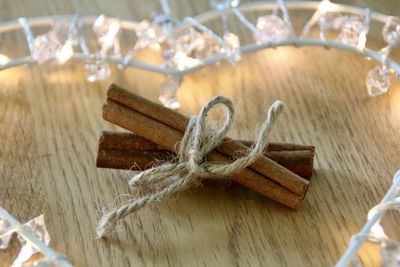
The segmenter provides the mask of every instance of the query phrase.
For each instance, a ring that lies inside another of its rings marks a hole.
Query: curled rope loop
[[[177,159],[141,172],[133,177],[128,184],[131,186],[137,186],[141,188],[143,192],[141,197],[132,199],[104,215],[100,220],[97,227],[97,236],[103,237],[114,229],[117,221],[138,210],[148,203],[158,201],[175,193],[200,184],[202,179],[206,179],[211,177],[227,179],[226,177],[243,169],[252,164],[263,152],[267,144],[267,138],[272,127],[282,109],[283,105],[281,101],[275,101],[269,109],[265,120],[262,125],[254,145],[246,155],[228,163],[224,163],[210,162],[205,160],[206,156],[222,142],[231,128],[235,112],[233,103],[230,99],[223,96],[217,96],[209,101],[201,110],[197,116],[193,116],[189,121],[185,134],[180,144]],[[225,120],[220,129],[214,129],[206,120],[209,111],[219,104],[223,105],[227,110]]]

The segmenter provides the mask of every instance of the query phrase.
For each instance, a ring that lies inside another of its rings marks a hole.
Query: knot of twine
[[[252,164],[263,152],[267,144],[267,137],[283,106],[282,102],[278,100],[272,104],[267,113],[267,117],[263,123],[253,146],[245,156],[241,157],[230,163],[226,164],[205,161],[206,155],[218,146],[226,136],[231,127],[235,113],[234,106],[231,100],[223,96],[217,96],[209,101],[201,110],[198,116],[194,116],[190,118],[186,131],[180,145],[176,162],[168,162],[141,172],[133,177],[128,184],[131,186],[136,186],[140,185],[144,192],[142,196],[137,198],[133,198],[120,206],[110,211],[102,217],[98,223],[96,231],[98,236],[102,237],[108,234],[115,228],[117,221],[138,210],[149,203],[161,200],[177,192],[199,185],[202,179],[213,178],[224,178]],[[209,111],[218,104],[222,104],[227,110],[225,121],[220,129],[215,129],[206,122],[206,118]]]

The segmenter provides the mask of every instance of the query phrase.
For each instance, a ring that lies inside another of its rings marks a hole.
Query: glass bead
[[[374,96],[376,96],[385,93],[388,89],[390,85],[390,77],[389,72],[386,66],[376,66],[376,67],[369,71],[366,78],[366,83],[369,95]]]
[[[42,241],[47,245],[50,243],[50,236],[47,230],[46,225],[44,220],[44,216],[43,214],[39,216],[32,219],[24,224],[25,226],[29,227],[32,232],[33,233]]]
[[[50,236],[47,230],[44,220],[43,214],[25,223],[25,226],[27,226],[37,238],[47,245],[50,243]],[[17,257],[11,266],[22,266],[23,263],[31,258],[35,254],[40,252],[22,237],[18,235],[18,239],[21,245],[21,249]]]
[[[97,36],[99,44],[102,46],[102,51],[106,51],[106,50],[111,48],[114,47],[116,41],[117,35],[120,29],[120,23],[118,20],[105,17],[104,15],[100,15],[96,20],[93,25],[93,31]]]
[[[5,65],[10,62],[10,58],[3,54],[0,54],[0,66],[3,65]]]
[[[386,22],[383,28],[382,29],[382,35],[384,39],[387,43],[392,43],[397,41],[398,42],[400,38],[400,19],[396,17],[390,17]]]
[[[192,52],[200,47],[204,47],[204,43],[205,41],[203,40],[204,36],[193,28],[190,28],[187,30],[176,39],[175,44],[175,48],[177,52],[182,52],[188,55],[192,53]]]
[[[138,39],[135,45],[135,49],[141,49],[148,48],[158,50],[160,49],[160,45],[168,38],[168,36],[159,24],[149,22],[151,21],[145,20],[143,20],[145,21],[140,22],[136,30],[136,34]]]
[[[257,19],[256,27],[260,32],[260,34],[255,34],[255,38],[258,43],[262,43],[277,42],[282,41],[290,37],[290,30],[288,26],[279,16],[273,15],[268,15],[266,16],[262,16]]]
[[[221,52],[221,45],[215,42],[212,38],[212,37],[205,33],[202,33],[201,36],[198,41],[198,45],[195,47],[193,52],[194,54],[194,58],[198,59],[199,60],[204,60],[217,54]]]
[[[56,58],[58,63],[60,64],[64,64],[65,63],[72,57],[74,52],[72,42],[68,41],[60,48],[60,49],[56,54]]]
[[[179,102],[176,98],[177,91],[179,88],[181,84],[182,78],[181,76],[167,75],[166,74],[165,80],[162,86],[162,92],[159,98],[159,101],[165,106],[172,109],[177,109],[181,106]]]
[[[91,82],[93,82],[107,79],[110,76],[111,72],[109,65],[105,60],[105,59],[100,56],[100,54],[95,54],[97,55],[90,55],[89,59],[86,61],[85,65],[86,75],[86,79]]]
[[[394,241],[389,240],[382,243],[381,251],[383,266],[386,267],[396,267],[400,266],[400,243],[395,241]]]
[[[189,28],[189,29],[179,36],[173,44],[173,47],[170,51],[170,61],[171,65],[181,70],[182,70],[201,64],[203,59],[204,60],[220,52],[222,46],[215,42],[208,34],[199,32],[193,28]]]
[[[223,39],[227,48],[227,52],[226,50],[225,53],[227,56],[230,62],[233,64],[240,60],[241,59],[240,42],[238,36],[232,33],[226,33],[225,35],[224,33]]]
[[[365,30],[365,26],[363,22],[362,22],[360,18],[352,16],[342,25],[340,33],[338,37],[337,36],[337,40],[347,44],[353,45],[357,46],[361,35]]]
[[[73,55],[73,40],[74,36],[69,33],[67,29],[62,29],[66,24],[66,22],[63,23],[59,22],[53,25],[53,29],[46,33],[41,35],[39,35],[35,38],[33,43],[34,51],[32,56],[34,60],[41,64],[47,61],[55,58],[59,64],[63,64],[67,62]],[[67,24],[70,25],[70,23]]]
[[[351,16],[345,15],[338,13],[332,12],[328,12],[324,17],[323,22],[324,20],[324,29],[332,29],[340,31],[338,37],[335,39],[349,45],[359,46],[360,39],[367,30],[362,17],[358,16]]]
[[[8,245],[11,239],[11,235],[12,237],[11,233],[10,235],[2,236],[4,237],[0,238],[0,250],[4,250],[8,248]],[[4,231],[10,227],[10,224],[5,220],[1,218],[0,219],[0,234]]]
[[[187,56],[185,53],[181,52],[177,52],[173,57],[171,62],[173,66],[174,66],[179,70],[184,70],[201,64],[202,62],[198,59],[191,57]]]
[[[54,31],[50,31],[42,35],[37,36],[34,40],[33,44],[34,50],[34,52],[32,56],[34,60],[38,62],[40,64],[44,63],[44,62],[56,57],[57,53],[61,50],[63,46],[57,37],[56,33]]]

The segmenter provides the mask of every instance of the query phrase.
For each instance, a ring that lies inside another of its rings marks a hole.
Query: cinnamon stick
[[[173,153],[183,136],[183,132],[177,130],[165,124],[160,122],[115,101],[111,99],[107,99],[107,103],[103,107],[103,118],[108,121],[137,134],[145,137],[156,144],[161,145]],[[298,195],[285,188],[279,184],[269,179],[257,172],[248,168],[246,168],[231,175],[231,179],[235,181],[280,203],[293,209],[297,209],[305,195]],[[232,161],[229,158],[216,151],[212,151],[207,156],[208,160],[213,162],[228,163]]]
[[[96,166],[102,168],[122,169],[129,170],[142,171],[164,162],[173,160],[175,157],[174,153],[170,152],[166,150],[157,150],[159,151],[151,150],[135,150],[107,149],[103,149],[99,148],[96,160]]]
[[[145,138],[139,136],[134,133],[128,132],[120,132],[102,131],[100,135],[99,142],[99,148],[104,149],[116,149],[139,150],[162,150],[163,148]],[[265,151],[308,151],[315,152],[315,147],[310,145],[306,145],[287,143],[281,143],[271,142],[266,147]],[[254,142],[250,140],[236,140],[241,143],[249,147],[253,146]]]
[[[108,168],[138,170],[143,170],[151,167],[159,163],[173,159],[175,155],[154,143],[133,133],[125,132],[115,132],[103,131],[100,135],[98,146],[99,150],[96,163],[97,167]],[[314,150],[312,146],[299,145],[295,144],[274,143],[270,143],[266,149],[264,155],[293,172],[303,177],[308,177],[312,175],[313,167]],[[253,143],[250,141],[240,141],[250,147]],[[309,150],[290,150],[297,148],[301,149],[304,148]],[[289,150],[285,150],[287,147]]]
[[[185,131],[187,123],[189,119],[185,116],[179,113],[173,111],[161,105],[134,94],[122,88],[115,84],[111,84],[107,92],[107,98],[127,107],[128,108],[164,124],[182,133]],[[297,175],[264,156],[260,156],[253,164],[249,166],[252,169],[276,182],[297,195],[302,196],[306,193],[309,185],[309,181]],[[228,138],[219,145],[218,150],[230,158],[237,158],[241,156],[240,154],[247,150],[247,146]],[[165,135],[156,129],[152,129],[158,133],[149,133],[147,132],[143,135],[132,129],[132,131],[149,139],[147,134],[156,135],[160,135],[156,143],[162,146],[171,146],[173,152],[176,142],[172,145],[170,140],[166,140]]]

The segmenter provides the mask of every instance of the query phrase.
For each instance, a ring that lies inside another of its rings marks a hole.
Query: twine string
[[[157,166],[139,173],[132,178],[129,183],[130,186],[138,186],[143,189],[142,196],[137,198],[133,198],[120,206],[113,209],[103,216],[98,223],[97,229],[97,236],[102,237],[108,234],[115,228],[117,221],[138,210],[149,203],[161,200],[175,193],[201,184],[201,180],[211,178],[226,179],[226,177],[243,169],[252,164],[263,152],[267,144],[267,138],[283,106],[281,101],[275,101],[268,110],[266,119],[263,123],[253,146],[246,155],[226,164],[224,163],[210,162],[205,159],[208,153],[215,149],[223,140],[231,128],[235,112],[234,105],[230,99],[222,96],[217,96],[209,101],[201,110],[197,116],[193,116],[189,121],[183,138],[180,144],[177,158],[173,161]],[[208,124],[206,118],[210,110],[214,108],[217,104],[223,105],[227,111],[224,123],[218,130]]]

